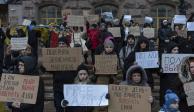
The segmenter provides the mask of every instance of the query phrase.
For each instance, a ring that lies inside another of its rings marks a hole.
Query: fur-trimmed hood
[[[137,65],[134,65],[130,67],[127,71],[126,75],[126,79],[125,83],[122,83],[125,84],[126,83],[128,85],[133,85],[133,81],[131,80],[132,74],[135,72],[133,71],[137,71],[140,72],[142,76],[141,75],[141,80],[140,84],[136,85],[133,86],[148,86],[147,81],[147,75],[145,71],[141,66]]]

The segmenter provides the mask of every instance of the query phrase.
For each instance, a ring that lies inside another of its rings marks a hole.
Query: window
[[[176,12],[175,8],[169,5],[164,4],[162,5],[157,5],[153,6],[151,10],[151,14],[154,19],[154,27],[158,29],[160,26],[161,21],[164,19],[169,19],[167,20],[171,21]]]
[[[39,13],[40,21],[41,24],[48,25],[50,23],[54,23],[58,24],[62,23],[61,10],[59,7],[55,6],[49,6],[41,8]]]

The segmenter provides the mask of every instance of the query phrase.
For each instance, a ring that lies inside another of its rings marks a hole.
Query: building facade
[[[146,16],[149,16],[154,18],[154,25],[157,27],[160,20],[165,18],[170,19],[176,14],[178,14],[179,10],[180,0],[11,0],[9,3],[8,8],[9,22],[10,24],[21,23],[25,18],[28,19],[35,20],[40,24],[48,24],[52,22],[59,23],[63,22],[64,16],[64,11],[69,10],[71,10],[71,13],[75,15],[81,15],[86,12],[88,12],[92,14],[99,14],[103,12],[112,12],[115,18],[119,18],[124,14],[128,14],[132,15],[132,17],[137,19],[137,21]],[[187,15],[188,17],[192,10],[194,10],[194,5],[193,7],[194,1],[192,0],[185,0],[184,4],[186,9],[187,9]]]

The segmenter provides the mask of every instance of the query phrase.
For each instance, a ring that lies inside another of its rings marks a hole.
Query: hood
[[[21,57],[20,57],[19,61],[22,61],[24,64],[25,70],[25,74],[30,75],[28,74],[33,74],[35,72],[36,66],[36,61],[33,57],[29,56],[23,56]]]
[[[192,57],[189,56],[184,58],[183,58],[179,66],[178,65],[178,69],[179,79],[180,79],[182,83],[184,83],[188,82],[192,80],[191,73],[189,72],[189,68],[188,63],[189,65],[189,59]]]
[[[147,75],[145,71],[141,66],[137,65],[133,65],[127,70],[126,75],[126,79],[127,85],[133,84],[133,81],[131,79],[132,75],[135,71],[139,71],[140,72],[142,76],[141,77],[141,81],[139,85],[140,86],[147,86]]]

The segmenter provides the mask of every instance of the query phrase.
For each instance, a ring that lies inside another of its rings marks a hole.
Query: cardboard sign
[[[140,36],[140,27],[136,26],[137,27],[130,27],[130,34],[134,35],[135,36]]]
[[[83,16],[89,16],[91,14],[91,10],[83,10]]]
[[[158,60],[159,62],[158,51],[152,51],[150,52],[136,52],[135,57],[136,55],[136,61],[138,64],[139,65],[143,67],[144,68],[158,68],[159,67],[159,63]]]
[[[107,93],[108,93],[108,85],[64,85],[64,90],[63,88],[64,92],[63,91],[65,100],[69,101],[68,106],[107,106],[108,104],[108,99],[105,98]]]
[[[180,36],[186,38],[187,38],[187,31],[185,30],[180,30],[177,32],[179,37]]]
[[[143,31],[143,35],[147,38],[154,38],[155,36],[155,28],[144,28]]]
[[[194,104],[194,82],[189,82],[191,83],[185,83],[184,85],[184,89],[185,93],[188,97],[187,98],[187,102],[188,106],[193,106]]]
[[[174,18],[174,24],[186,24],[187,19],[185,15],[175,15]]]
[[[115,55],[96,55],[95,58],[95,64],[96,70],[96,74],[110,74],[108,75],[113,74],[117,74],[117,56]]]
[[[187,56],[194,56],[193,54],[162,54],[162,65],[163,73],[178,73],[178,66],[183,58]]]
[[[18,75],[20,74],[2,74],[0,85],[0,101],[7,102],[19,102],[29,104],[35,104],[37,99],[37,95],[39,84],[39,76],[20,75]]]
[[[107,31],[111,32],[114,37],[121,37],[121,32],[120,27],[112,27],[107,29],[109,30]]]
[[[187,30],[190,31],[194,31],[194,22],[187,22]]]
[[[151,91],[150,87],[135,86],[123,85],[109,85],[109,89],[110,97],[109,103],[108,112],[151,112],[151,105],[148,101],[148,97],[151,96]]]
[[[19,37],[17,38],[11,38],[11,50],[19,50],[26,49],[28,41],[28,38],[26,37],[20,37],[22,38]]]
[[[32,21],[30,20],[24,19],[23,23],[22,24],[22,25],[27,26],[29,26],[30,25]]]
[[[82,60],[82,52],[81,48],[43,48],[42,51],[42,61],[43,65],[46,69],[48,71],[56,71],[73,70],[77,70],[78,65],[81,64]]]
[[[87,17],[86,15],[86,20],[92,25],[93,24],[97,24],[98,23],[100,19],[98,15],[88,15]]]
[[[67,25],[70,26],[75,26],[84,27],[85,25],[85,21],[84,16],[68,15],[67,20]]]

